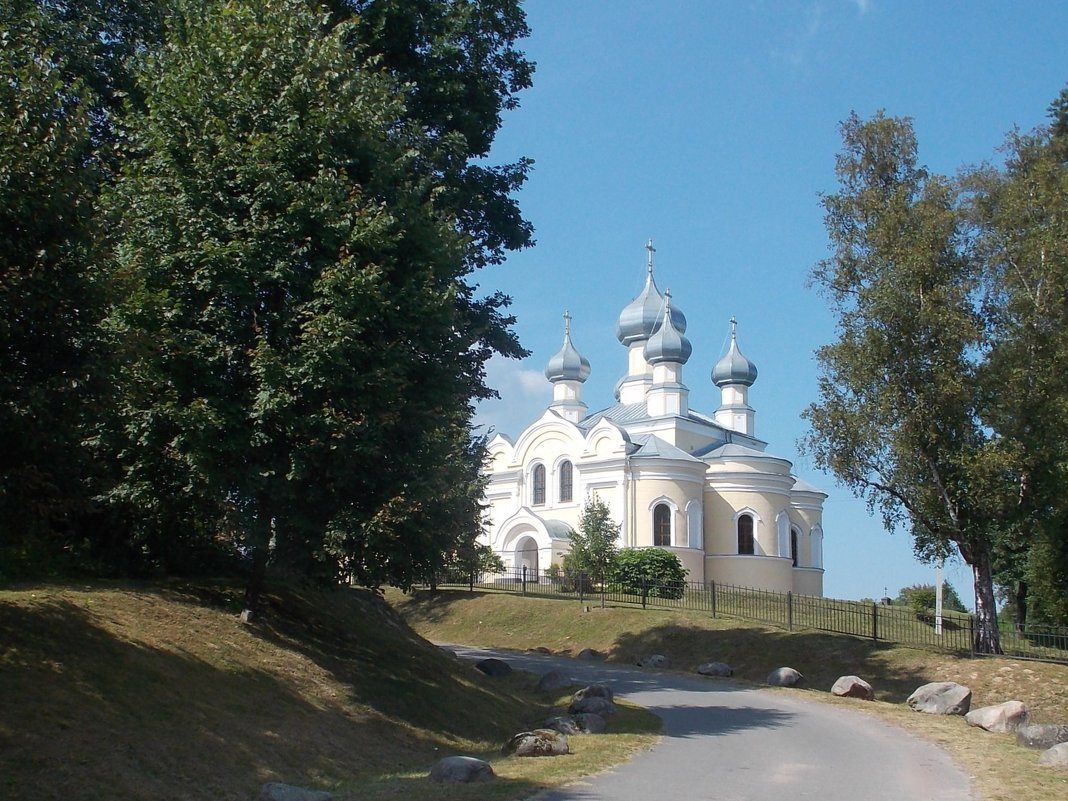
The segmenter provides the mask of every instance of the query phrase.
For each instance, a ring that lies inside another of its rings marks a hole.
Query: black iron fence
[[[549,597],[575,599],[583,603],[599,603],[708,612],[712,615],[744,619],[790,629],[818,630],[917,647],[972,654],[976,624],[971,614],[945,611],[939,624],[932,610],[918,613],[910,607],[841,600],[745,588],[716,582],[663,584],[650,581],[628,586],[591,581],[587,576],[569,577],[556,572],[539,574],[524,568],[512,572],[488,575],[453,574],[440,577],[438,587],[466,587],[470,589],[488,589]],[[1068,663],[1068,627],[1031,627],[1021,632],[1009,625],[1001,630],[1001,646],[1006,657]]]

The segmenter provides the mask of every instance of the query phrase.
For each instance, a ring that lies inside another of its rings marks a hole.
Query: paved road
[[[605,682],[617,693],[659,715],[665,723],[662,744],[615,769],[572,786],[538,796],[541,801],[747,801],[803,801],[973,801],[969,779],[940,749],[880,720],[849,709],[728,682],[530,654],[452,646],[461,657],[498,656],[516,667],[537,673],[559,668],[580,683]]]

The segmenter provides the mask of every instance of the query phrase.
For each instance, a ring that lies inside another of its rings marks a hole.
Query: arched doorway
[[[539,553],[537,541],[532,536],[523,536],[516,542],[514,562],[517,574],[522,575],[524,566],[526,570],[526,577],[528,581],[537,581],[539,574]]]

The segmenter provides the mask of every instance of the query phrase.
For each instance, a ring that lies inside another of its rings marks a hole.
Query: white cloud
[[[475,424],[514,438],[531,422],[541,415],[551,400],[551,386],[542,371],[525,367],[526,363],[495,356],[487,363],[486,378],[487,385],[499,392],[500,398],[480,402],[476,407],[474,420]]]

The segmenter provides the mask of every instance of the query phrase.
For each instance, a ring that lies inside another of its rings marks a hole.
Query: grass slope
[[[233,585],[170,584],[59,586],[0,592],[0,797],[7,799],[144,799],[250,799],[267,780],[334,790],[336,798],[384,799],[432,794],[439,798],[519,798],[622,759],[655,739],[658,722],[647,712],[628,710],[614,737],[577,744],[575,756],[550,760],[499,759],[498,748],[509,736],[545,716],[562,698],[534,698],[530,675],[491,680],[416,636],[391,609],[370,593],[353,590],[322,592],[291,590],[269,594],[258,622],[245,626],[237,620],[241,594]],[[449,752],[493,757],[500,780],[477,788],[430,788],[425,777],[432,763]]]
[[[1038,766],[1038,753],[1016,747],[1012,735],[997,735],[967,726],[961,718],[917,714],[903,705],[905,700],[919,685],[934,681],[957,681],[973,689],[972,709],[1016,698],[1030,706],[1033,722],[1068,723],[1068,666],[997,658],[971,659],[812,631],[786,631],[697,613],[617,607],[582,606],[577,601],[522,597],[506,593],[452,591],[439,593],[387,594],[387,598],[417,632],[432,640],[521,650],[542,647],[561,654],[576,654],[585,647],[605,651],[610,661],[631,664],[642,654],[661,653],[670,657],[675,669],[690,673],[702,662],[717,660],[729,663],[741,680],[762,684],[769,671],[784,664],[797,668],[805,677],[806,693],[817,699],[846,705],[869,714],[877,714],[945,747],[975,778],[981,797],[990,801],[1061,801],[1068,796],[1068,772],[1057,772]],[[840,675],[856,674],[869,681],[876,691],[877,704],[834,698],[827,691]]]

